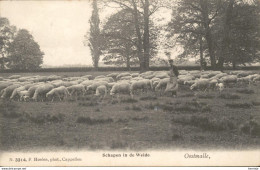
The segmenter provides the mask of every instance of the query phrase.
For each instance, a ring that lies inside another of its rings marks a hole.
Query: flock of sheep
[[[88,75],[77,77],[63,77],[55,75],[45,76],[31,76],[23,77],[19,75],[13,75],[7,78],[0,77],[0,95],[2,99],[6,99],[22,101],[44,101],[49,100],[53,101],[55,98],[62,100],[73,97],[84,96],[90,94],[94,94],[102,99],[109,93],[112,96],[123,94],[127,94],[132,97],[139,92],[152,91],[162,94],[164,91],[169,80],[169,76],[167,71],[149,71],[144,73],[130,73],[126,72],[120,73],[112,73],[105,76],[105,75],[96,76]],[[205,90],[209,88],[222,91],[227,84],[232,83],[237,83],[241,82],[250,83],[260,81],[260,75],[249,71],[233,71],[228,73],[224,73],[219,71],[193,71],[179,70],[178,84],[186,85],[192,90]]]

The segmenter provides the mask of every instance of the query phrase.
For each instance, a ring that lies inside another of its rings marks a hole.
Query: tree
[[[241,0],[230,0],[226,2],[223,14],[221,21],[217,23],[223,29],[219,29],[220,38],[219,42],[220,46],[219,52],[217,52],[219,60],[218,62],[218,66],[221,70],[223,67],[223,63],[231,63],[234,69],[237,64],[243,64],[247,62],[252,62],[259,59],[260,43],[260,32],[259,34],[260,26],[260,10],[259,1],[246,2]]]
[[[9,59],[8,67],[12,69],[21,70],[33,70],[39,68],[40,66],[43,62],[43,57],[44,53],[40,50],[40,47],[37,42],[34,41],[33,37],[28,31],[24,29],[20,29],[14,39],[10,45],[8,49]]]
[[[0,68],[2,69],[6,69],[6,66],[8,62],[8,56],[7,49],[12,41],[16,31],[16,27],[12,26],[9,24],[9,20],[6,18],[1,18],[0,16]]]
[[[150,27],[151,15],[155,13],[161,6],[163,3],[158,0],[127,0],[123,1],[119,0],[108,0],[108,1],[116,4],[121,8],[129,11],[132,15],[133,19],[133,23],[135,27],[135,31],[137,36],[137,54],[139,59],[141,72],[143,72],[147,70],[149,70],[150,56],[150,51],[151,47],[150,40]],[[140,13],[142,16],[142,18],[139,18]],[[141,27],[143,28],[143,32],[141,31]]]
[[[177,35],[179,43],[184,46],[184,52],[181,57],[189,55],[193,56],[197,56],[199,50],[200,52],[201,63],[205,57],[209,56],[212,68],[222,70],[224,63],[232,63],[234,67],[237,63],[242,64],[240,63],[250,62],[254,60],[258,57],[257,52],[259,52],[259,26],[260,22],[259,9],[259,2],[246,2],[242,0],[183,0],[178,2],[176,10],[173,10],[172,16],[172,20],[169,25],[170,33],[171,37]]]
[[[100,24],[99,14],[98,13],[97,0],[93,0],[92,5],[93,8],[92,15],[89,21],[90,25],[90,29],[89,40],[88,46],[90,47],[92,58],[92,60],[94,68],[98,68],[98,63],[100,58],[101,52],[101,46],[102,40],[101,40],[99,24]]]
[[[102,35],[105,43],[102,48],[102,53],[106,56],[102,59],[108,64],[114,64],[119,65],[126,64],[127,68],[130,69],[130,65],[139,63],[138,52],[138,39],[135,31],[135,27],[133,23],[133,18],[131,12],[128,10],[124,9],[111,16],[110,17],[104,26],[102,31]],[[157,45],[156,41],[159,30],[154,26],[153,22],[150,22],[151,32],[150,38],[151,40],[150,44],[151,48],[149,56],[153,57],[157,52]],[[143,32],[144,28],[140,26],[140,31]],[[139,14],[138,18],[140,19],[143,17]]]

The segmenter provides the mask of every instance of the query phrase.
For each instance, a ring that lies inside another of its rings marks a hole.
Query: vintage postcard
[[[0,0],[0,166],[16,166],[20,167],[31,166],[259,166],[260,162],[260,17],[260,3],[256,0],[247,1],[243,0],[68,0],[14,1]]]

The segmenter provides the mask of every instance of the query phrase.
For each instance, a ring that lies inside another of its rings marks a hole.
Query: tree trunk
[[[215,52],[213,43],[211,30],[209,26],[210,23],[208,11],[208,1],[206,0],[200,0],[200,4],[202,11],[202,15],[204,23],[203,25],[204,25],[205,32],[205,36],[208,47],[210,57],[211,65],[212,69],[216,70],[216,65]]]
[[[133,8],[134,6],[133,14],[135,27],[138,40],[137,44],[137,48],[138,56],[140,64],[140,72],[144,72],[145,70],[145,64],[144,57],[142,53],[142,40],[139,24],[138,17],[138,13],[136,3],[134,0],[132,0]]]
[[[149,33],[149,0],[145,0],[144,9],[144,28],[143,43],[144,55],[145,67],[145,71],[148,71],[149,69],[149,64],[150,54],[150,50]]]
[[[232,14],[234,2],[234,0],[230,0],[227,8],[225,12],[224,24],[223,29],[223,37],[221,45],[221,50],[219,58],[218,65],[217,63],[219,69],[222,70],[223,70],[223,66],[227,53],[228,55],[229,39],[230,27],[230,23],[232,19]]]
[[[203,60],[204,62],[203,55],[203,49],[202,42],[203,44],[202,40],[202,36],[200,35],[199,39],[200,51],[200,62],[201,70],[205,69],[203,67]]]

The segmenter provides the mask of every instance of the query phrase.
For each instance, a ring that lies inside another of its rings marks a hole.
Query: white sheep
[[[222,92],[224,89],[224,84],[222,83],[218,83],[217,85],[219,92]]]
[[[66,88],[68,89],[70,96],[71,94],[71,96],[75,94],[77,98],[79,94],[85,95],[86,92],[85,87],[84,85],[80,84],[75,84],[77,85],[73,85]]]
[[[167,84],[170,80],[170,78],[163,78],[165,79],[161,79],[155,88],[156,93],[157,92],[160,92],[164,89],[166,88]]]
[[[46,96],[47,93],[54,88],[54,86],[50,84],[44,84],[39,86],[38,86],[35,91],[32,99],[35,101],[39,101],[38,100],[40,96],[42,100],[43,101]]]
[[[13,76],[9,76],[8,79],[17,79],[21,77],[21,75],[11,75]]]
[[[95,91],[97,87],[103,85],[107,86],[108,84],[108,82],[106,81],[94,81],[93,84],[92,84],[88,86],[87,87],[87,91]]]
[[[161,78],[159,79],[169,78],[169,72],[155,72],[154,75],[155,78]]]
[[[128,72],[123,72],[125,73],[121,73],[116,76],[116,79],[119,80],[120,80],[121,77],[130,76],[132,75]]]
[[[69,96],[69,93],[66,87],[65,86],[61,86],[56,88],[55,88],[50,91],[46,94],[46,98],[51,99],[49,98],[53,99],[51,100],[53,103],[54,98],[57,97],[61,100],[60,101],[62,100],[61,97],[66,98]]]
[[[13,91],[17,88],[21,86],[21,84],[15,84],[11,85],[2,90],[1,95],[2,93],[1,98],[10,98],[10,96],[11,96]]]
[[[107,87],[104,85],[102,85],[98,87],[97,86],[95,96],[98,96],[103,99],[106,97],[107,93]]]
[[[19,91],[18,93],[20,102],[21,101],[28,101],[29,99],[29,91],[27,90],[22,90],[24,91]]]
[[[195,81],[195,83],[189,88],[192,90],[200,89],[201,90],[207,90],[209,86],[210,82],[210,80],[208,79],[199,79]]]
[[[116,94],[127,94],[131,95],[132,98],[133,96],[131,90],[131,85],[129,83],[125,82],[122,82],[118,83],[114,84],[114,85],[111,90],[110,93],[110,94],[112,97]]]
[[[132,93],[133,93],[138,90],[142,90],[143,92],[148,90],[149,89],[153,89],[152,83],[153,82],[147,79],[143,79],[143,80],[136,81],[131,84],[131,88],[130,89]]]
[[[229,76],[225,76],[220,79],[220,81],[224,82],[225,83],[236,83],[237,81],[237,76],[235,75],[227,75]]]

